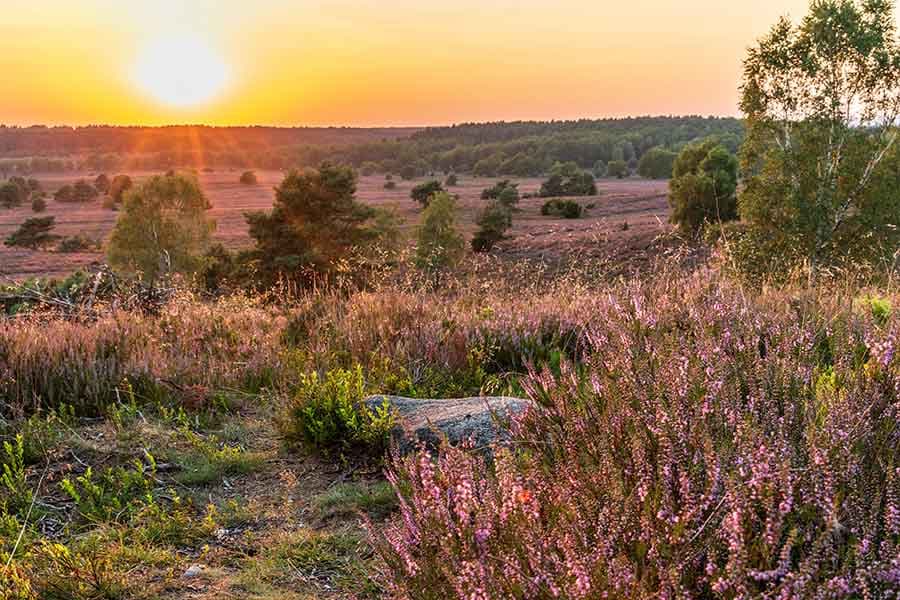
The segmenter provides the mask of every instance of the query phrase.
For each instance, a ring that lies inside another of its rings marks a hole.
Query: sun
[[[189,35],[179,35],[155,39],[144,46],[140,51],[133,69],[133,78],[138,87],[159,102],[176,107],[192,107],[211,101],[225,89],[231,77],[230,65],[204,39]]]

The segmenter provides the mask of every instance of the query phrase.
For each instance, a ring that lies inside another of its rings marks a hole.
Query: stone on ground
[[[387,402],[399,420],[393,434],[401,452],[406,453],[416,448],[418,442],[423,442],[429,447],[436,447],[444,435],[449,443],[455,445],[471,439],[476,448],[485,448],[498,441],[503,441],[504,435],[496,420],[504,420],[525,410],[529,404],[528,400],[511,397],[475,397],[455,399],[414,399],[395,396],[376,395],[365,399],[366,404],[371,410]]]

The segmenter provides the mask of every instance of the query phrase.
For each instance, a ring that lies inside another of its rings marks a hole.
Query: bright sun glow
[[[203,40],[193,36],[174,36],[154,40],[143,48],[134,67],[133,76],[138,86],[155,99],[163,103],[178,107],[190,107],[210,101],[224,89],[230,79],[231,71],[227,63]]]

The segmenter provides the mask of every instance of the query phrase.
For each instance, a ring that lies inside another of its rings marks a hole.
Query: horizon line
[[[88,122],[79,124],[67,123],[39,123],[21,124],[0,122],[0,129],[34,129],[38,128],[55,129],[119,128],[123,129],[200,127],[209,128],[255,128],[278,129],[414,129],[441,128],[475,124],[516,123],[549,123],[591,121],[613,121],[656,118],[742,119],[743,115],[729,114],[713,114],[685,113],[683,114],[639,114],[623,116],[589,116],[570,118],[552,118],[548,119],[532,118],[528,119],[466,120],[435,124],[392,124],[341,125],[335,124],[309,125],[295,124],[291,125],[258,123],[250,124],[232,124],[184,123],[144,124],[119,124]]]

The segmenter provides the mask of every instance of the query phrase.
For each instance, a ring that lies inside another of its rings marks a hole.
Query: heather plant
[[[83,321],[61,318],[28,318],[0,322],[0,406],[5,416],[29,415],[40,410],[68,405],[76,415],[100,416],[130,388],[141,403],[163,402],[177,393],[179,398],[199,396],[204,392],[229,387],[253,391],[273,386],[280,372],[282,362],[280,337],[287,322],[278,308],[262,306],[258,300],[236,297],[209,304],[198,303],[190,296],[166,304],[156,316],[121,310],[103,311],[96,319]]]
[[[780,293],[749,299],[728,283],[695,281],[626,287],[594,306],[594,317],[586,324],[584,353],[578,365],[563,360],[558,369],[534,370],[522,383],[533,406],[513,422],[511,447],[495,449],[493,463],[462,448],[444,448],[436,458],[426,451],[395,461],[390,477],[400,498],[400,515],[375,541],[387,568],[387,588],[395,598],[796,597],[890,597],[900,587],[900,440],[898,391],[900,320],[853,309],[852,299],[805,294],[788,304]]]

